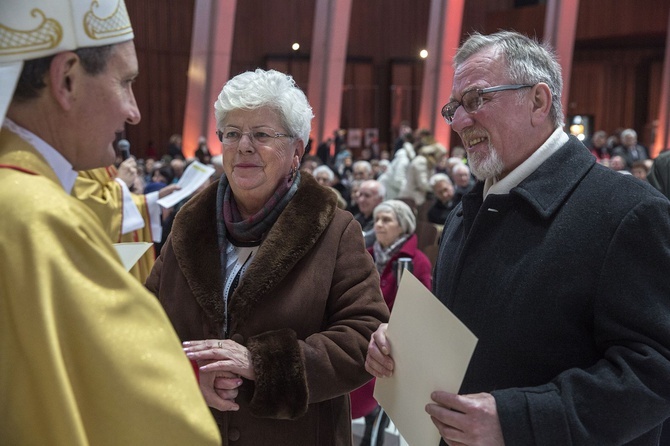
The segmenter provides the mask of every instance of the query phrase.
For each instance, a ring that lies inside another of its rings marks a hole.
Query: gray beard
[[[482,181],[499,177],[503,173],[504,165],[502,160],[495,149],[490,145],[487,153],[479,153],[475,154],[471,153],[467,153],[468,163],[472,173],[478,180]]]

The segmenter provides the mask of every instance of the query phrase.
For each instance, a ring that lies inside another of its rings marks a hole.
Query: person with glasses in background
[[[658,191],[630,176],[621,175],[599,164],[578,139],[565,133],[561,101],[562,83],[560,66],[550,48],[516,32],[504,31],[490,35],[472,34],[457,51],[451,100],[442,110],[445,119],[459,135],[467,152],[468,164],[479,181],[446,219],[433,279],[433,292],[479,339],[458,395],[435,389],[426,408],[445,444],[485,445],[658,444],[663,421],[670,416],[670,285],[670,203]],[[377,377],[389,376],[394,370],[393,352],[382,325],[371,338],[366,368]]]
[[[237,75],[225,84],[214,106],[218,132],[222,145],[224,176],[185,204],[175,218],[170,235],[146,284],[157,295],[183,342],[187,356],[199,364],[200,388],[218,423],[225,445],[309,445],[320,446],[350,444],[352,435],[348,393],[373,378],[364,369],[368,337],[390,315],[380,291],[379,277],[371,257],[365,249],[360,227],[351,214],[338,208],[336,196],[298,168],[309,136],[312,111],[306,97],[290,76],[276,71],[259,69]]]

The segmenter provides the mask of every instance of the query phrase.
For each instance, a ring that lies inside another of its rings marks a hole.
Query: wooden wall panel
[[[652,143],[650,127],[657,114],[659,101],[658,93],[661,84],[660,73],[663,61],[663,49],[647,48],[641,49],[623,48],[583,49],[575,51],[572,76],[574,81],[570,91],[569,114],[589,114],[594,116],[596,129],[612,133],[621,128],[632,127],[637,131],[641,142],[646,145]],[[597,94],[592,93],[597,90]]]
[[[390,66],[391,75],[390,96],[389,106],[390,126],[388,130],[388,141],[393,142],[398,135],[398,131],[400,127],[400,123],[404,120],[414,123],[418,121],[421,95],[421,85],[423,77],[424,63],[421,61],[413,61],[391,61]]]
[[[360,104],[361,110],[356,112],[362,115],[377,116],[374,127],[379,128],[380,149],[384,149],[394,140],[400,120],[408,120],[415,126],[418,114],[410,108],[402,116],[396,116],[397,109],[392,109],[394,95],[398,94],[391,67],[397,59],[410,64],[422,64],[419,54],[421,50],[426,48],[430,5],[430,0],[416,0],[411,2],[403,0],[353,0],[348,47],[348,53],[351,58],[362,57],[371,58],[373,69],[373,84],[376,100]],[[419,97],[422,78],[416,77],[411,87]],[[347,117],[349,123],[355,122],[356,118]]]
[[[525,34],[529,36],[536,36],[541,39],[543,35],[546,5],[541,4],[534,6],[489,12],[486,16],[485,31],[487,34],[496,32],[501,29],[514,30]]]
[[[581,0],[574,60],[569,113],[587,113],[595,116],[597,126],[611,132],[620,127],[633,126],[641,135],[655,117],[658,101],[658,88],[663,57],[670,0],[654,0],[641,7],[638,0]],[[414,76],[410,82],[401,65],[408,64],[414,73],[424,67],[417,54],[426,44],[430,0],[353,0],[348,47],[347,87],[343,109],[343,125],[354,127],[379,127],[381,145],[392,142],[398,121],[406,119],[417,125],[412,106],[397,108],[399,84],[405,92],[412,90],[420,98],[421,76]],[[141,74],[134,88],[143,122],[126,130],[133,152],[141,156],[150,140],[164,153],[170,134],[181,132],[186,94],[186,77],[192,27],[194,0],[125,0],[134,26]],[[300,87],[306,91],[315,0],[285,0],[278,2],[263,0],[238,1],[231,67],[231,75],[259,67],[275,67],[292,74]],[[464,8],[463,35],[475,30],[485,32],[503,28],[513,28],[541,35],[544,21],[544,4],[514,9],[514,0],[468,0]],[[289,48],[297,40],[302,48],[296,53]]]
[[[168,140],[172,133],[181,133],[184,117],[187,81],[186,76],[188,68],[193,17],[194,0],[184,0],[177,2],[166,0],[126,0],[127,9],[133,24],[140,74],[134,86],[134,90],[142,118],[140,125],[126,127],[126,136],[131,143],[131,152],[139,157],[145,157],[147,146],[151,141],[161,155],[166,153]]]
[[[670,7],[670,0],[645,1],[642,8],[639,0],[580,0],[576,37],[577,41],[591,41],[595,42],[616,41],[618,45],[626,46],[644,44],[655,44],[665,35]],[[530,35],[536,35],[541,38],[543,33],[546,4],[539,4],[520,8],[510,8],[489,9],[485,16],[485,32],[490,33],[500,29],[512,29]],[[472,24],[466,22],[476,16],[464,17],[464,34],[469,28],[482,31],[476,22]],[[485,0],[480,0],[467,3],[471,9],[476,3],[481,10],[487,10],[481,7]]]
[[[462,30],[464,36],[475,31],[483,33],[487,31],[487,17],[492,14],[501,14],[514,8],[514,0],[469,0],[464,3]]]
[[[265,69],[272,69],[286,73],[291,75],[298,86],[307,94],[308,81],[309,75],[309,59],[305,58],[280,57],[272,56],[267,58],[265,62],[261,67]]]
[[[377,127],[378,125],[375,118],[378,118],[375,106],[378,94],[377,88],[374,82],[374,68],[371,62],[362,61],[350,62],[346,64],[344,80],[342,108],[342,119],[341,124],[343,128],[360,128]]]
[[[373,63],[377,66],[383,65],[387,59],[412,57],[418,58],[419,51],[425,48],[426,44],[430,4],[430,0],[353,0],[352,7],[348,51],[349,55],[353,57],[373,57]]]
[[[260,67],[264,69],[267,58],[275,56],[288,57],[294,53],[290,46],[295,42],[299,42],[301,47],[297,55],[308,55],[310,50],[315,6],[314,0],[289,0],[275,1],[253,0],[237,1],[236,24],[233,41],[233,58],[231,66],[231,76]]]
[[[576,35],[576,39],[591,39],[598,40],[616,38],[623,38],[632,42],[645,41],[647,36],[652,38],[665,35],[670,7],[670,0],[655,0],[651,1],[629,0],[581,0],[580,4],[579,15]]]
[[[659,61],[654,61],[650,66],[650,75],[648,89],[648,104],[647,115],[652,119],[644,129],[643,132],[643,140],[648,141],[650,147],[655,139],[656,133],[657,118],[660,110],[660,97],[662,88],[663,60]]]
[[[570,96],[571,100],[568,105],[568,115],[590,115],[594,117],[594,126],[599,129],[602,127],[603,111],[603,107],[605,99],[604,88],[604,76],[602,64],[585,62],[580,64],[574,64],[572,77],[581,81],[571,83],[570,90]]]

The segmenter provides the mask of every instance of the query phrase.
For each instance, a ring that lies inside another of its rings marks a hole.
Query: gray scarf
[[[269,231],[291,199],[295,194],[300,183],[300,172],[298,171],[295,176],[291,176],[287,182],[280,185],[268,201],[259,212],[247,219],[243,220],[239,212],[227,178],[223,175],[220,180],[217,191],[216,211],[217,215],[217,235],[220,254],[221,276],[222,285],[226,283],[227,248],[228,240],[237,245],[246,246],[255,246],[259,244],[265,233]],[[228,296],[224,293],[224,337],[228,337],[229,316],[228,311]]]
[[[373,249],[375,265],[380,276],[384,270],[386,265],[391,258],[398,252],[411,235],[407,234],[402,236],[386,249],[382,248],[379,242],[375,241],[373,245]]]

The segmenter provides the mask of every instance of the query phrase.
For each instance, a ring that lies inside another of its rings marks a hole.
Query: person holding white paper
[[[456,53],[452,95],[441,114],[460,136],[466,149],[469,166],[479,181],[446,219],[433,280],[433,293],[477,336],[478,342],[458,395],[436,390],[426,409],[447,445],[658,445],[663,421],[670,416],[670,280],[670,202],[652,187],[630,176],[622,176],[599,164],[579,140],[563,132],[561,68],[550,48],[518,33],[504,31],[487,36],[476,33],[469,37]],[[389,376],[393,370],[392,350],[382,325],[371,338],[366,366],[377,377]]]
[[[409,259],[412,264],[411,271],[427,289],[431,290],[431,271],[432,267],[429,259],[417,246],[418,239],[416,233],[416,218],[410,206],[399,200],[386,200],[375,207],[372,214],[374,223],[375,243],[367,250],[373,257],[377,271],[380,275],[380,284],[383,297],[390,311],[392,311],[398,290],[398,271],[400,259]],[[379,410],[378,404],[373,395],[375,381],[373,380],[350,393],[353,419],[365,417],[365,430],[360,446],[369,446],[372,435],[372,428]],[[383,422],[380,426],[381,437],[377,442],[378,446],[383,445],[383,431],[385,427]]]
[[[338,208],[336,195],[299,169],[309,135],[313,113],[305,95],[290,76],[275,70],[257,69],[234,76],[224,86],[215,103],[218,136],[222,145],[224,176],[188,201],[176,215],[172,230],[146,284],[162,304],[183,342],[188,357],[199,364],[201,389],[219,425],[225,446],[330,446],[350,444],[352,436],[348,393],[371,379],[364,366],[368,338],[381,322],[387,322],[389,313],[381,295],[379,277],[370,255],[365,250],[361,228],[350,213]]]

